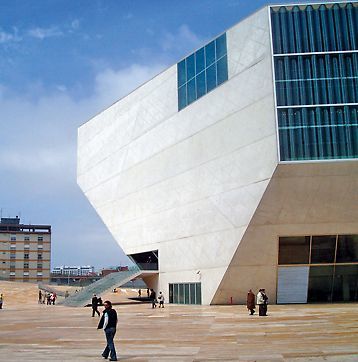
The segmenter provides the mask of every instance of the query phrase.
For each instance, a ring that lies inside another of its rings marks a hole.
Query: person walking
[[[252,291],[251,288],[248,292],[247,297],[247,308],[250,312],[250,315],[253,315],[255,312],[255,295]]]
[[[107,359],[110,355],[109,361],[117,361],[117,357],[113,339],[116,333],[116,328],[118,319],[117,316],[117,312],[112,308],[112,304],[110,301],[106,300],[104,303],[105,310],[104,308],[103,314],[98,325],[97,329],[103,329],[105,333],[107,344],[101,356]]]
[[[156,297],[156,293],[152,288],[151,290],[150,297],[149,297],[151,300],[152,306],[152,310],[154,307],[155,309],[157,305],[156,304],[157,302]]]
[[[54,291],[51,295],[51,300],[53,305],[55,305],[56,299],[57,299],[57,295]]]
[[[165,300],[164,296],[160,290],[160,292],[158,298],[159,304],[159,308],[162,308],[160,307],[164,308],[164,300]]]
[[[91,299],[92,313],[92,317],[96,316],[95,315],[96,312],[98,316],[100,316],[100,312],[98,310],[98,299],[96,295],[97,294],[93,294],[92,301]]]
[[[4,298],[2,292],[0,295],[0,309],[2,309],[3,305]]]
[[[42,304],[42,293],[41,289],[39,289],[38,298],[38,304]]]
[[[260,289],[257,295],[257,303],[259,306],[259,316],[267,316],[267,310],[268,298],[266,294],[265,289]]]

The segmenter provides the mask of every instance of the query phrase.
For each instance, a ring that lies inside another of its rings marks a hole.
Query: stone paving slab
[[[149,304],[115,306],[119,317],[118,331],[115,339],[119,360],[128,362],[201,361],[275,361],[280,362],[327,361],[331,362],[358,361],[358,304],[269,306],[269,313],[268,317],[249,316],[244,306],[186,306],[166,305],[165,309],[151,309]],[[91,318],[91,308],[73,308],[61,306],[39,305],[33,301],[25,303],[11,298],[9,292],[2,311],[0,309],[0,361],[102,361],[101,354],[105,340],[103,332],[96,329],[98,317]]]

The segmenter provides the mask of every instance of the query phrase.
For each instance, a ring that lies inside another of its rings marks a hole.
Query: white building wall
[[[177,82],[176,65],[170,68],[79,128],[78,167],[78,183],[115,238],[127,254],[159,249],[160,276],[158,287],[168,295],[168,283],[202,281],[202,304],[210,303],[266,188],[277,164],[277,151],[268,14],[267,9],[263,9],[227,31],[229,80],[211,92],[179,112],[177,110]]]

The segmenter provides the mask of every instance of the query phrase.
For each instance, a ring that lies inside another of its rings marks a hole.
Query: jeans
[[[106,336],[107,344],[102,354],[103,357],[107,358],[110,352],[110,358],[115,360],[117,359],[116,352],[113,340],[116,333],[116,328],[112,327],[113,328],[106,328],[104,331]]]

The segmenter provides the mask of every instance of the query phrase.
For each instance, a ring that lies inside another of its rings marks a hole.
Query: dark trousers
[[[259,316],[266,316],[267,314],[267,305],[265,304],[260,304],[259,307]]]
[[[99,317],[100,315],[100,314],[97,308],[97,306],[93,307],[92,308],[92,317],[96,316],[95,315],[95,313],[97,313]]]
[[[116,333],[116,328],[112,328],[114,327],[110,328],[107,328],[104,330],[106,337],[107,344],[102,354],[102,356],[107,359],[110,353],[110,358],[115,360],[117,359],[116,352],[113,340]]]
[[[251,308],[253,309],[249,309],[250,313],[250,315],[253,315],[255,313],[255,309]]]

